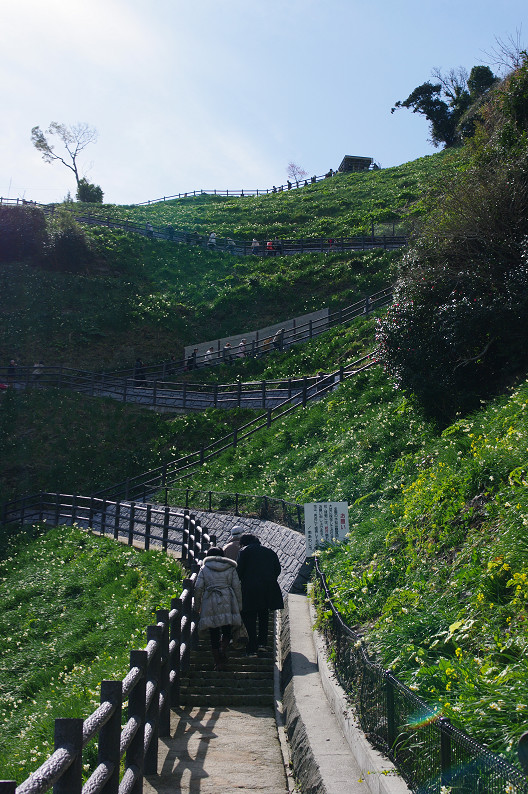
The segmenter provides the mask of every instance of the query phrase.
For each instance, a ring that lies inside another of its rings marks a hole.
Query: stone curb
[[[410,790],[400,776],[392,763],[380,753],[373,748],[358,725],[357,720],[347,700],[345,692],[339,684],[334,673],[329,666],[325,642],[321,634],[314,628],[316,613],[311,601],[309,607],[310,618],[313,631],[313,638],[319,672],[323,689],[337,721],[370,789],[371,794],[410,794]]]

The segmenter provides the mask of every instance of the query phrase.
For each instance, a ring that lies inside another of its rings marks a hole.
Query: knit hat
[[[231,537],[235,538],[239,538],[244,532],[243,528],[239,526],[234,526],[231,530]]]

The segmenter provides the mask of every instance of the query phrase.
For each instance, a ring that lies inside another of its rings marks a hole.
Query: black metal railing
[[[188,358],[132,367],[106,372],[93,372],[57,365],[36,364],[31,366],[0,367],[0,382],[17,387],[53,387],[70,389],[92,396],[107,396],[125,402],[143,403],[155,407],[179,410],[202,410],[208,407],[222,407],[231,408],[240,406],[243,399],[253,400],[256,408],[265,406],[263,393],[276,390],[278,397],[292,396],[292,391],[301,390],[306,382],[315,383],[320,376],[242,383],[220,384],[179,383],[171,379],[183,372],[232,362],[243,357],[260,357],[277,350],[283,351],[294,345],[310,341],[331,328],[346,324],[360,316],[366,316],[392,302],[392,287],[387,287],[350,305],[299,325],[286,320],[283,333],[278,336],[266,334],[259,337],[259,332],[254,332],[255,338],[245,345],[243,353],[238,350],[238,342],[244,338],[243,334],[236,338],[231,352],[227,356],[219,341],[214,354],[200,353]]]
[[[194,469],[217,456],[227,449],[234,447],[250,438],[260,430],[271,427],[272,423],[284,417],[313,400],[321,399],[336,388],[339,383],[368,369],[377,363],[369,354],[309,385],[305,384],[300,395],[295,395],[260,414],[256,418],[207,446],[202,446],[199,450],[109,487],[94,494],[97,497],[135,499],[143,501],[154,494],[162,494],[171,485],[192,475]]]
[[[509,792],[528,794],[528,780],[520,770],[465,734],[427,704],[389,672],[370,659],[358,635],[348,627],[334,605],[325,576],[316,557],[315,568],[317,576],[316,584],[325,611],[330,612],[330,619],[323,622],[323,631],[333,651],[334,665],[337,678],[355,707],[361,728],[373,745],[382,751],[393,761],[411,789],[420,794],[439,794],[443,791],[464,794],[503,794]]]
[[[147,643],[145,649],[131,651],[129,672],[122,681],[102,681],[99,707],[85,719],[55,719],[54,753],[18,787],[15,781],[0,781],[0,794],[41,794],[53,788],[54,794],[131,794],[142,790],[144,776],[158,774],[158,738],[170,736],[170,708],[180,704],[181,674],[188,669],[191,649],[197,632],[197,624],[193,610],[193,593],[197,572],[196,560],[201,559],[215,540],[187,512],[184,532],[183,561],[193,572],[185,579],[180,597],[171,599],[171,608],[156,610],[156,624],[147,628]],[[97,737],[97,765],[83,787],[83,750]],[[127,703],[126,722],[122,728],[123,703]],[[120,776],[121,763],[124,771]]]

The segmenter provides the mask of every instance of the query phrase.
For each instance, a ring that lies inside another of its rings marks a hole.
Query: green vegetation
[[[528,287],[527,257],[528,213],[528,55],[523,66],[501,84],[483,110],[475,135],[468,143],[467,169],[447,184],[436,209],[429,214],[420,237],[406,255],[397,281],[394,306],[381,326],[379,336],[384,364],[400,385],[418,395],[427,410],[449,422],[458,410],[467,411],[478,405],[478,399],[499,392],[527,369]]]
[[[168,416],[122,404],[110,399],[87,398],[79,394],[45,389],[17,393],[9,390],[0,397],[0,444],[2,451],[0,462],[0,503],[17,495],[37,493],[43,491],[89,494],[160,465],[165,461],[194,451],[249,421],[253,414],[245,408],[231,412],[211,409],[203,413]]]
[[[207,234],[213,231],[221,237],[250,240],[255,236],[259,239],[329,236],[336,237],[370,233],[372,223],[379,229],[385,224],[386,234],[392,234],[392,223],[412,226],[413,219],[418,219],[426,206],[425,198],[431,199],[440,180],[463,166],[459,151],[450,151],[428,156],[396,167],[370,172],[338,175],[315,184],[285,192],[240,198],[234,198],[206,195],[166,201],[149,205],[128,207],[105,205],[100,209],[89,206],[83,207],[86,211],[104,218],[127,220],[142,223],[147,221],[160,226],[172,226],[177,230]]]
[[[0,596],[3,607],[0,617],[0,778],[22,781],[53,752],[53,718],[58,717],[86,717],[99,705],[99,684],[102,679],[122,679],[128,671],[129,651],[146,646],[146,626],[155,622],[155,609],[170,607],[170,600],[181,593],[182,571],[179,562],[159,551],[142,552],[75,528],[64,527],[48,530],[43,524],[2,540],[0,552]],[[83,756],[86,774],[96,761],[96,750],[90,744]]]
[[[249,256],[241,258],[110,231],[96,226],[85,231],[95,258],[90,273],[51,272],[27,263],[6,264],[0,270],[0,286],[6,308],[0,332],[0,356],[5,362],[14,356],[19,362],[31,365],[40,358],[46,364],[63,363],[74,368],[97,370],[131,366],[138,354],[147,363],[168,360],[171,354],[181,357],[185,345],[218,335],[241,333],[327,306],[333,309],[345,306],[388,284],[399,252],[376,251],[341,254],[306,254],[268,260]]]
[[[526,450],[528,446],[528,382],[476,414],[460,420],[440,433],[432,422],[425,420],[414,402],[395,390],[378,368],[348,382],[324,400],[276,424],[253,441],[225,453],[185,481],[186,488],[264,494],[296,501],[343,500],[350,504],[350,540],[321,553],[322,563],[339,608],[350,624],[361,630],[371,652],[430,704],[476,738],[514,759],[516,741],[525,728],[528,705],[526,698],[528,631],[526,611],[528,572],[528,494]]]
[[[204,196],[143,207],[103,207],[103,215],[244,239],[361,233],[374,224],[401,222],[418,233],[400,268],[400,253],[305,255],[273,259],[239,258],[93,226],[84,228],[60,215],[44,233],[56,259],[24,249],[0,271],[5,310],[0,349],[5,359],[57,361],[85,367],[130,366],[137,354],[149,363],[180,354],[184,344],[264,326],[324,305],[337,309],[398,277],[397,301],[379,325],[378,336],[385,373],[377,367],[345,383],[320,402],[308,406],[195,471],[185,482],[191,489],[265,493],[293,501],[346,500],[350,505],[350,539],[320,553],[341,612],[360,630],[373,654],[453,722],[511,759],[527,714],[528,468],[527,297],[526,268],[528,69],[526,64],[493,91],[469,145],[393,169],[336,177],[298,190],[255,198],[225,199]],[[90,490],[201,446],[247,420],[249,414],[216,412],[168,420],[104,401],[42,392],[3,395],[2,449],[7,451],[7,479],[44,487]],[[311,374],[332,369],[370,348],[372,319],[335,330],[304,346],[257,362],[248,360],[207,373],[211,381]],[[70,427],[75,428],[79,452],[72,447]]]

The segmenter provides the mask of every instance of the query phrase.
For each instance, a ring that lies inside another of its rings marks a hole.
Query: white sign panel
[[[306,550],[307,556],[311,556],[317,547],[335,540],[343,540],[349,531],[348,504],[344,502],[316,502],[316,503],[304,503]]]

